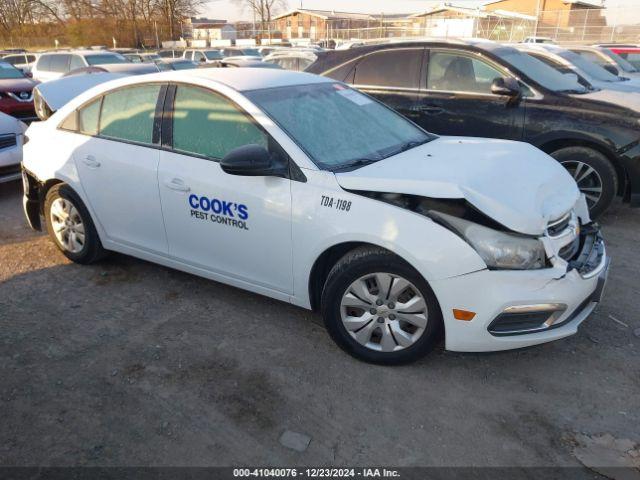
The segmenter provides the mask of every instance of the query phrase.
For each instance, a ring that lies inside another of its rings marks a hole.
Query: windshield
[[[0,63],[0,79],[14,79],[25,78],[21,71],[17,69],[11,65],[6,63]]]
[[[634,51],[635,52],[628,51],[630,52],[621,52],[617,53],[619,56],[623,58],[630,63],[637,69],[640,68],[640,51],[636,52]]]
[[[198,67],[198,63],[188,60],[184,60],[186,61],[174,62],[170,65],[172,65],[174,70],[180,70],[193,69]]]
[[[552,91],[559,92],[584,93],[588,91],[586,88],[578,83],[577,79],[564,75],[538,59],[526,54],[512,48],[498,48],[492,51],[503,60],[507,62],[544,87]]]
[[[311,158],[319,167],[333,171],[357,167],[383,159],[427,142],[435,137],[425,132],[390,109],[353,89],[337,83],[316,84],[274,88],[254,91],[246,93],[247,97],[269,115]]]
[[[556,52],[558,55],[596,80],[606,82],[616,82],[623,81],[618,77],[609,72],[601,66],[585,58],[574,52],[566,50]]]
[[[87,55],[84,57],[89,65],[113,64],[122,63],[129,63],[125,56],[114,54],[96,54],[94,55]]]
[[[223,56],[221,52],[217,50],[213,50],[211,51],[205,51],[204,54],[208,60],[219,60],[223,58]]]
[[[242,55],[249,56],[261,56],[258,50],[256,49],[242,49]]]
[[[605,54],[611,58],[624,72],[631,73],[635,73],[639,71],[629,62],[620,56],[607,49],[604,49]]]

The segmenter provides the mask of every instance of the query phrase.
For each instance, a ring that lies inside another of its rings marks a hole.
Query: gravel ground
[[[574,337],[530,349],[490,354],[457,354],[439,349],[419,363],[391,369],[359,363],[339,350],[324,331],[319,316],[287,304],[122,255],[113,255],[99,264],[87,267],[71,264],[43,234],[30,231],[23,220],[19,184],[0,186],[0,465],[95,466],[129,465],[180,466],[371,464],[405,466],[581,466],[589,464],[589,440],[605,438],[609,448],[624,444],[622,455],[636,455],[640,432],[640,316],[636,302],[640,295],[640,212],[619,204],[602,221],[613,263],[604,302]]]

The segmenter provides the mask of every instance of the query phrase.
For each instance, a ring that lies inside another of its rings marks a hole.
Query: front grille
[[[12,175],[19,173],[20,173],[20,166],[21,165],[17,164],[16,165],[12,165],[0,167],[0,177],[2,177]]]
[[[27,111],[23,111],[14,113],[11,115],[18,119],[37,119],[37,117],[35,113],[35,110],[31,110]]]
[[[7,92],[12,96],[17,100],[23,102],[27,102],[32,100],[32,92],[30,91],[18,91],[14,92]]]
[[[6,134],[4,135],[0,135],[0,149],[2,149],[12,147],[17,145],[17,141],[16,136],[15,134]]]
[[[582,228],[580,239],[581,247],[577,255],[569,263],[569,267],[577,270],[582,275],[588,275],[601,265],[605,251],[604,242],[598,226],[591,224]]]

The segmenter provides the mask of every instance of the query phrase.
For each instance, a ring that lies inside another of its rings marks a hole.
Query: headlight
[[[545,248],[540,240],[502,232],[456,217],[435,211],[429,211],[431,215],[438,218],[465,239],[477,252],[485,262],[489,268],[514,270],[537,269],[543,268],[546,263]]]

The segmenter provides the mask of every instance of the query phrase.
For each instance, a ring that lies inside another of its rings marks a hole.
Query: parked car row
[[[623,80],[613,75],[606,77],[601,69],[592,68],[577,61],[570,74],[566,74],[566,58],[545,45],[513,47],[487,41],[425,41],[368,45],[349,50],[317,53],[317,59],[306,71],[347,83],[376,98],[430,132],[438,134],[496,138],[525,141],[549,154],[567,168],[586,197],[592,216],[596,217],[606,210],[617,194],[635,206],[640,206],[640,90],[630,93],[598,89],[606,85],[635,84],[636,80]],[[572,48],[579,56],[590,48]],[[602,83],[590,84],[596,74]],[[559,69],[548,64],[563,63]],[[604,47],[592,47],[599,52]]]

